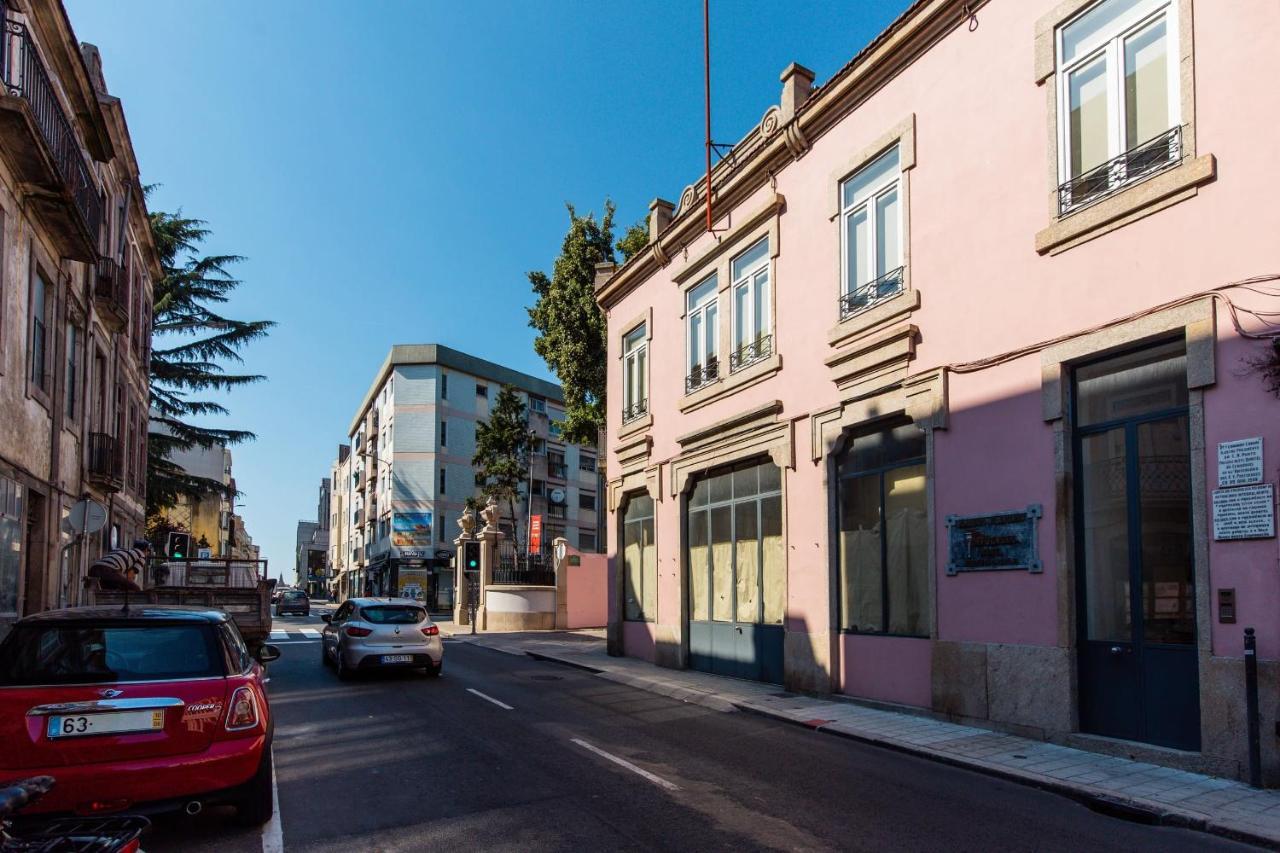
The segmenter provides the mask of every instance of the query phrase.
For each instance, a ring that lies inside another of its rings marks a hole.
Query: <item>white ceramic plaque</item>
[[[1261,437],[1218,443],[1218,487],[1227,487],[1258,484],[1263,480],[1263,449]]]
[[[1275,533],[1275,501],[1273,484],[1257,485],[1215,490],[1212,497],[1214,540],[1230,540],[1274,537]]]

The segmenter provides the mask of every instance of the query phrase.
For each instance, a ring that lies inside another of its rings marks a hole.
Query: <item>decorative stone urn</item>
[[[462,514],[457,523],[461,531],[462,538],[471,538],[475,527],[475,519],[473,511],[470,507],[467,507]]]
[[[496,499],[491,495],[481,512],[481,517],[484,522],[482,533],[496,533],[498,530],[498,509]]]

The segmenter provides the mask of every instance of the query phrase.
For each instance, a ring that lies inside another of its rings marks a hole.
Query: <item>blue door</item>
[[[1080,718],[1082,731],[1192,751],[1200,749],[1200,728],[1196,610],[1191,512],[1190,446],[1184,349],[1181,341],[1115,357],[1077,369],[1074,395]]]
[[[694,669],[741,678],[779,683],[783,682],[783,617],[785,597],[786,565],[782,531],[781,471],[770,462],[742,465],[701,478],[695,486],[688,504],[686,518],[689,614],[688,627],[690,666]]]

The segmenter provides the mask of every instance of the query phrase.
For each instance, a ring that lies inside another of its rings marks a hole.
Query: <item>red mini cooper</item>
[[[264,663],[280,656],[276,648],[263,645],[254,659],[233,622],[221,611],[185,607],[145,605],[126,608],[74,608],[45,612],[18,620],[0,645],[0,781],[43,775],[54,776],[57,784],[30,812],[90,814],[129,811],[150,813],[181,809],[193,815],[207,805],[233,803],[243,824],[262,825],[273,815],[271,743],[273,727],[266,695]]]

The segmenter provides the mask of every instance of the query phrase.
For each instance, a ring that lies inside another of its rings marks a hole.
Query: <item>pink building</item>
[[[1263,757],[1270,781],[1280,780],[1276,731],[1280,614],[1274,487],[1280,462],[1280,405],[1249,361],[1269,354],[1268,327],[1248,311],[1280,312],[1280,282],[1228,286],[1280,270],[1280,165],[1274,134],[1280,110],[1280,3],[1189,0],[921,0],[820,88],[800,65],[783,71],[781,98],[712,174],[714,234],[707,233],[703,178],[651,208],[649,246],[620,269],[600,269],[597,297],[608,315],[610,358],[608,445],[611,650],[638,658],[926,710],[946,717],[1236,777],[1247,767],[1243,628],[1256,627],[1261,674]]]

